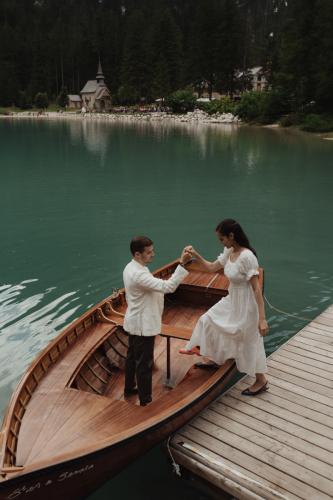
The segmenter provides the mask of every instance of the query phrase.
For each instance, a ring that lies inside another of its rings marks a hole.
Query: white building
[[[262,66],[258,67],[255,67],[248,70],[251,76],[252,86],[253,90],[260,91],[264,89],[266,84],[267,84],[264,72]],[[203,83],[201,93],[201,98],[209,98],[209,90],[207,84]],[[214,87],[212,89],[212,99],[219,99],[225,96],[218,93]],[[237,77],[240,79],[244,72],[240,72]],[[196,89],[193,93],[198,97],[198,92]],[[235,97],[240,97],[240,94],[235,93]]]
[[[255,90],[260,91],[264,89],[267,82],[266,81],[265,75],[261,66],[257,67],[255,67],[248,70],[250,73],[252,77],[252,82],[253,90]],[[239,78],[241,77],[243,73],[239,74]]]

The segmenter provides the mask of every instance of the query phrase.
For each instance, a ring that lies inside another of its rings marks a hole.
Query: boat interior
[[[213,305],[227,294],[229,283],[223,272],[213,273],[208,273],[199,264],[193,263],[188,266],[189,274],[182,282],[174,293],[165,296],[164,312],[162,318],[162,334],[157,336],[155,340],[153,374],[153,388],[152,397],[154,401],[166,393],[180,382],[194,364],[202,360],[199,356],[186,356],[179,353],[179,349],[185,346],[192,333],[199,318]],[[83,391],[89,392],[139,405],[138,395],[124,396],[124,377],[125,361],[128,345],[128,335],[120,325],[114,329],[97,345],[77,371],[70,381],[70,387]],[[126,312],[127,306],[125,302],[112,311],[122,315]],[[171,274],[167,274],[163,279],[168,279]],[[119,324],[120,317],[116,320]]]
[[[164,313],[162,319],[162,335],[158,335],[155,340],[153,374],[153,389],[152,396],[153,402],[169,391],[173,386],[179,384],[183,378],[195,363],[201,361],[201,357],[193,356],[185,356],[179,353],[179,349],[185,346],[199,318],[215,303],[223,296],[227,294],[228,281],[223,274],[219,273],[212,274],[200,269],[192,269],[189,274],[174,293],[165,296]],[[128,345],[128,335],[120,325],[109,332],[93,350],[71,379],[69,387],[114,399],[123,400],[133,404],[139,405],[138,395],[124,396],[124,377],[125,361]],[[115,308],[115,313],[125,314],[127,307],[126,303]],[[168,353],[170,357],[169,377],[167,371]],[[117,322],[123,323],[118,316]],[[170,274],[162,278],[168,279]],[[213,295],[208,292],[215,291]],[[171,377],[171,383],[167,383]]]

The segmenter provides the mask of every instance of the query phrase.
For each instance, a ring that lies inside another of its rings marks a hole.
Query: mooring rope
[[[173,472],[177,474],[180,478],[181,476],[180,468],[179,464],[176,463],[172,455],[169,445],[170,439],[174,436],[172,435],[168,437],[167,444],[167,448],[172,461],[173,468]]]
[[[273,309],[278,312],[291,317],[306,321],[314,321],[311,319],[302,317],[290,314],[286,312],[279,310],[271,305],[268,300],[265,294],[263,294],[263,296],[270,308]]]

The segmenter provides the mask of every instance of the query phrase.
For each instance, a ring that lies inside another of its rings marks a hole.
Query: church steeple
[[[102,71],[100,57],[99,58],[98,70],[96,78],[98,84],[99,83],[104,84],[104,76]]]

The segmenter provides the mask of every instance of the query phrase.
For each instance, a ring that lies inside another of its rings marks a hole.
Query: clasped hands
[[[188,248],[193,248],[191,247],[185,247],[183,251],[181,256],[180,261],[183,264],[185,264],[191,261],[192,259],[191,253],[188,250]]]

